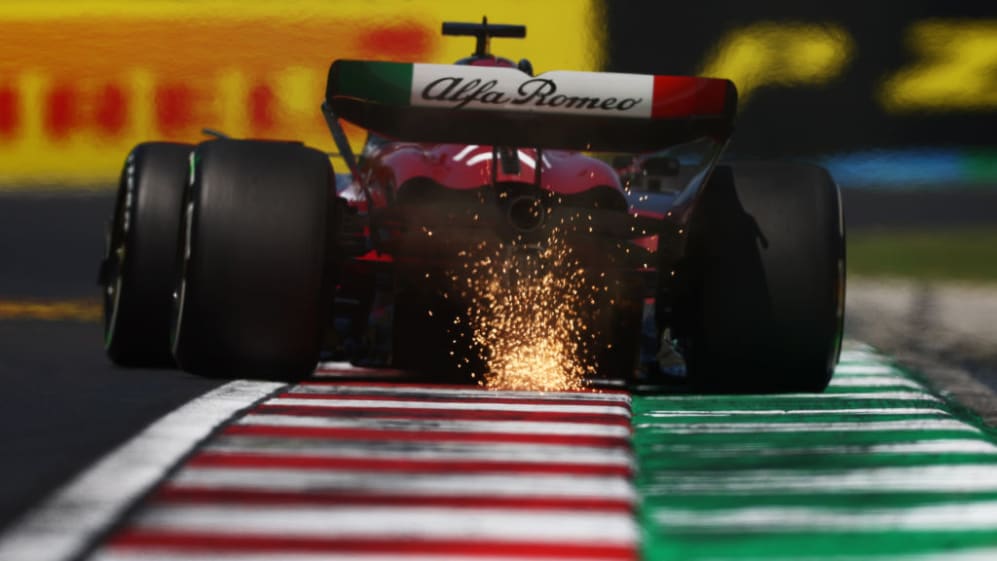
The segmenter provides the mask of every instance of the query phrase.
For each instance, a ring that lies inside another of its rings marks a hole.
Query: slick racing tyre
[[[690,221],[686,258],[678,269],[674,329],[685,358],[690,383],[702,392],[821,392],[827,387],[839,355],[843,321],[845,255],[844,229],[838,188],[825,169],[807,164],[758,162],[718,167],[701,195]]]
[[[323,334],[331,309],[335,270],[335,235],[336,229],[335,178],[327,155],[297,143],[231,140],[203,142],[194,150],[191,182],[185,193],[179,268],[174,309],[172,339],[174,355],[181,369],[207,377],[242,377],[291,381],[311,374],[317,362]]]
[[[107,229],[105,258],[101,266],[100,279],[104,296],[104,332],[106,353],[115,364],[130,367],[173,367],[169,338],[172,294],[175,275],[181,201],[186,181],[189,155],[193,147],[188,144],[158,143],[138,144],[128,156],[120,178],[114,213]]]

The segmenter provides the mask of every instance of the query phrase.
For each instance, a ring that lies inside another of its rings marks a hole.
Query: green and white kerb
[[[827,393],[820,395],[634,397],[634,440],[638,463],[637,487],[642,499],[640,514],[646,559],[718,560],[807,559],[960,559],[997,559],[997,446],[987,428],[945,402],[913,376],[865,347],[853,346],[846,350]]]

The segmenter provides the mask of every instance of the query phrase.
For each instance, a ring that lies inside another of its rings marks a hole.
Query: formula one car
[[[329,154],[294,142],[219,138],[197,144],[143,143],[126,159],[99,279],[105,291],[106,352],[122,366],[177,366],[194,374],[294,380],[310,374],[323,352],[363,363],[418,370],[443,378],[485,373],[496,361],[564,326],[558,351],[582,356],[584,374],[635,380],[677,373],[704,392],[822,391],[838,359],[843,322],[844,234],[838,188],[824,169],[803,163],[718,162],[733,130],[737,90],[728,79],[558,71],[534,75],[529,61],[514,62],[488,52],[492,37],[525,37],[524,26],[482,24],[444,23],[443,34],[475,36],[475,53],[453,65],[336,60],[331,66],[322,110],[349,174],[334,175]],[[343,119],[370,132],[361,154],[354,155],[339,123]]]

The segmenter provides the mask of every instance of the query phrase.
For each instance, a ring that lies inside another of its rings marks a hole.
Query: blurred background
[[[469,41],[439,36],[441,20],[526,23],[527,40],[495,40],[493,51],[513,59],[529,57],[537,71],[570,69],[727,77],[737,82],[741,98],[738,130],[728,152],[731,158],[788,158],[825,164],[842,187],[849,233],[850,333],[889,349],[917,347],[970,364],[976,372],[995,371],[997,338],[989,329],[997,313],[997,7],[986,0],[911,0],[902,3],[697,0],[692,2],[581,0],[435,0],[431,1],[309,0],[251,3],[227,0],[119,1],[5,0],[0,11],[0,318],[27,321],[62,319],[96,324],[100,317],[94,279],[103,244],[102,221],[109,215],[123,158],[135,143],[153,138],[198,143],[206,126],[234,136],[300,139],[321,149],[334,150],[318,108],[329,63],[337,57],[449,63],[471,52]]]
[[[997,383],[997,242],[997,3],[976,0],[883,2],[822,2],[701,0],[685,3],[606,2],[608,33],[606,64],[610,70],[664,73],[695,73],[734,79],[740,94],[738,129],[727,152],[731,158],[788,158],[825,164],[842,188],[848,235],[848,334],[908,358],[929,358],[965,366],[994,389]]]

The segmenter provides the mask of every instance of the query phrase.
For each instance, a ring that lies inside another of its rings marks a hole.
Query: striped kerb
[[[985,427],[965,417],[924,387],[918,379],[862,346],[846,350],[828,392],[822,395],[757,396],[748,397],[668,396],[634,398],[634,440],[639,470],[636,484],[642,499],[641,517],[645,558],[686,560],[933,559],[997,559],[997,446]]]
[[[401,382],[349,384],[340,377],[371,372],[337,364],[324,365],[313,380],[286,389],[244,413],[198,448],[92,555],[103,561],[243,559],[265,560],[635,560],[710,560],[997,559],[997,447],[988,430],[924,387],[918,379],[865,347],[847,349],[829,390],[823,395],[741,396],[631,396],[621,392],[491,392],[471,387],[431,385]]]
[[[639,556],[639,532],[634,515],[633,457],[630,445],[630,396],[621,392],[590,393],[490,392],[472,387],[323,381],[320,376],[343,374],[340,364],[322,368],[315,380],[294,386],[259,404],[210,439],[94,554],[97,560],[199,559],[386,559],[430,560],[485,559],[636,560]]]

